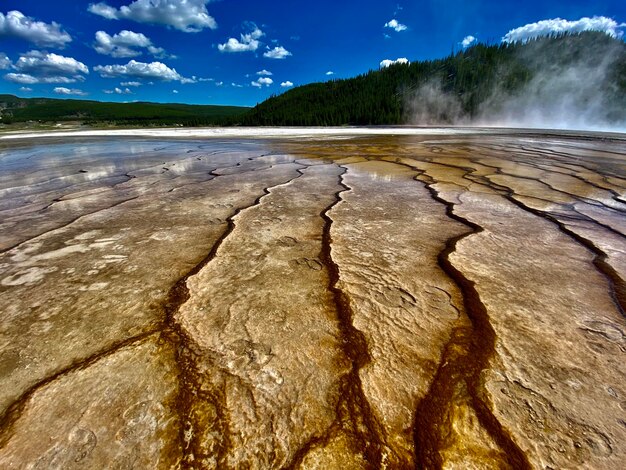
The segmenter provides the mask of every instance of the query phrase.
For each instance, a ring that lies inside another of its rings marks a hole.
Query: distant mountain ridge
[[[156,125],[179,124],[191,126],[206,125],[221,125],[234,123],[236,119],[249,110],[249,108],[233,106],[171,104],[144,102],[120,103],[92,101],[87,100],[41,98],[21,98],[7,94],[0,94],[0,114],[4,123],[35,121],[79,121],[92,124],[103,123],[109,123],[125,125]]]

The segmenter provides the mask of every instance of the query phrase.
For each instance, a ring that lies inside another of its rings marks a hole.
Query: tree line
[[[608,56],[612,60],[603,82],[596,85],[610,95],[607,99],[623,101],[626,114],[626,47],[623,41],[599,32],[586,32],[578,34],[563,34],[535,39],[525,43],[479,44],[452,54],[443,59],[413,62],[409,64],[396,64],[377,70],[371,70],[354,78],[333,80],[323,83],[315,83],[298,87],[276,96],[271,97],[240,117],[239,124],[257,126],[330,126],[353,125],[389,125],[411,123],[411,114],[420,110],[420,105],[426,106],[426,100],[421,93],[425,85],[433,88],[440,93],[439,98],[452,97],[457,104],[455,113],[447,115],[445,109],[435,116],[440,123],[451,123],[459,117],[470,121],[477,116],[485,102],[494,96],[494,91],[513,96],[522,89],[546,67],[564,67],[583,64],[591,68],[604,66]]]

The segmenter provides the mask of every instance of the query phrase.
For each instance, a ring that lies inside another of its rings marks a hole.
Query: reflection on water
[[[511,162],[510,171],[528,172],[531,164],[537,166],[532,171],[542,171],[541,164],[566,159],[564,171],[574,162],[584,162],[591,171],[600,167],[617,174],[623,170],[624,141],[563,136],[514,135],[505,135],[501,129],[491,136],[485,136],[485,129],[473,135],[465,130],[461,135],[454,134],[430,136],[426,134],[328,139],[307,139],[306,143],[280,139],[246,140],[241,139],[212,141],[192,140],[179,141],[134,139],[80,140],[76,142],[59,142],[57,138],[46,144],[13,146],[3,143],[0,153],[0,211],[28,204],[48,204],[68,193],[101,187],[111,187],[133,178],[151,175],[158,179],[195,176],[202,177],[213,171],[212,156],[231,154],[235,157],[241,151],[253,151],[257,157],[262,155],[267,166],[284,162],[284,155],[292,155],[305,161],[335,161],[340,164],[360,161],[395,158],[411,158],[427,161],[438,158],[452,162],[457,159],[461,168],[466,161],[481,159],[481,168],[487,168],[491,159],[504,159]],[[560,177],[558,185],[563,192],[590,192],[593,188],[589,185],[581,185],[580,176]],[[386,166],[378,167],[370,165],[367,171],[371,179],[391,183],[397,175]],[[244,171],[247,165],[243,163],[229,172]]]
[[[107,178],[152,174],[160,174],[167,171],[174,175],[182,175],[198,172],[206,172],[210,154],[236,151],[237,145],[213,145],[210,152],[202,151],[202,143],[192,141],[178,142],[134,140],[109,140],[102,141],[71,143],[54,143],[43,145],[22,146],[13,148],[6,145],[0,153],[0,197],[6,198],[16,194],[22,196],[77,186],[87,183],[101,181],[105,187]],[[8,205],[6,199],[3,205]]]

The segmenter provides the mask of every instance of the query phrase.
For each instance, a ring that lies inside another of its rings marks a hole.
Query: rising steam
[[[626,46],[621,39],[612,38],[601,33],[585,33],[587,37],[575,36],[539,40],[515,47],[509,60],[496,67],[489,79],[481,81],[483,88],[480,92],[455,89],[450,83],[450,77],[438,73],[409,94],[405,107],[409,114],[409,123],[421,125],[439,125],[443,124],[588,130],[598,130],[626,132]],[[521,74],[525,79],[510,87],[512,74]]]
[[[544,51],[545,45],[539,43],[536,47],[522,48],[517,55],[520,62],[534,73],[532,77],[520,90],[509,92],[499,87],[495,87],[492,94],[481,104],[478,114],[473,121],[480,125],[515,127],[600,130],[616,130],[621,131],[626,129],[626,110],[624,106],[624,90],[620,90],[618,83],[619,78],[616,73],[623,57],[620,47],[616,44],[601,48],[596,45],[572,61],[563,61]],[[561,50],[562,57],[574,57],[578,55],[576,50]],[[563,47],[574,47],[564,41]]]
[[[422,85],[415,91],[410,94],[410,98],[406,106],[410,119],[410,124],[429,126],[434,126],[444,124],[469,124],[469,120],[465,115],[461,101],[455,94],[444,91],[441,80],[437,79],[431,79]]]

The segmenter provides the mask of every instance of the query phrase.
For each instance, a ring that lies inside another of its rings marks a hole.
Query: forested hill
[[[188,126],[215,125],[234,124],[239,116],[247,112],[250,108],[230,106],[171,104],[142,102],[122,103],[92,101],[86,100],[39,98],[19,98],[13,95],[0,94],[0,115],[4,123],[35,121],[53,122],[66,121],[79,121],[89,124],[106,124],[139,126],[144,125],[163,125],[180,124]]]
[[[626,120],[626,43],[602,33],[588,32],[579,34],[537,39],[524,44],[476,45],[443,59],[394,65],[351,78],[301,86],[269,99],[258,105],[243,117],[242,125],[296,125],[311,126],[344,125],[425,124],[467,122],[493,114],[528,113],[531,105],[537,108],[552,106],[552,111],[585,113],[592,108],[599,116],[589,117],[610,122]]]
[[[442,59],[392,65],[351,78],[300,86],[267,100],[253,108],[222,106],[148,103],[112,103],[84,100],[37,98],[19,98],[12,95],[0,95],[0,123],[79,121],[84,124],[136,126],[157,125],[205,126],[209,125],[316,126],[419,124],[509,124],[513,126],[591,128],[617,124],[626,129],[626,45],[623,40],[596,31],[538,39],[523,44],[476,45]]]

